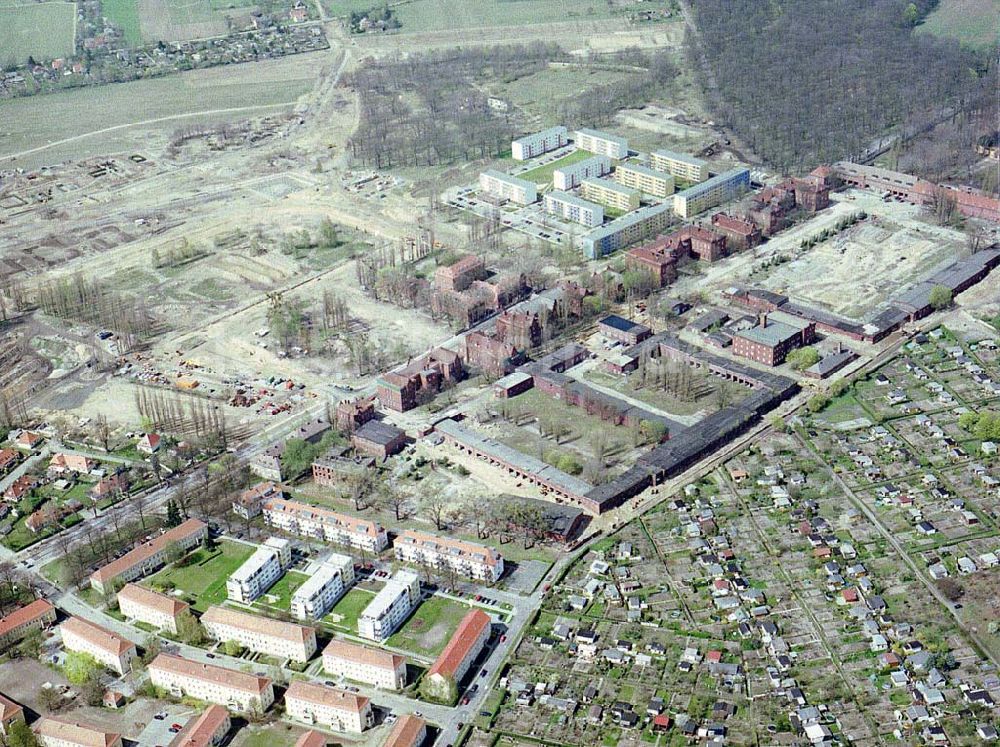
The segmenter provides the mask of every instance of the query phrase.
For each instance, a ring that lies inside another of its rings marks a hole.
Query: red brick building
[[[351,437],[351,442],[356,452],[384,460],[402,450],[406,443],[406,435],[404,431],[390,424],[376,420],[372,420],[361,426]]]
[[[635,271],[645,271],[650,275],[655,285],[662,288],[674,281],[677,276],[677,258],[674,253],[673,246],[662,238],[650,243],[628,250],[625,255],[625,265],[628,270]]]
[[[417,406],[423,401],[429,401],[447,383],[460,380],[465,373],[460,354],[443,348],[436,348],[429,353],[413,361],[403,368],[385,374],[377,380],[377,396],[384,407],[401,413]]]
[[[469,287],[473,281],[482,279],[487,275],[483,259],[473,255],[467,255],[450,265],[437,268],[434,275],[434,285],[436,290],[443,291],[462,291]]]
[[[713,230],[725,236],[728,247],[738,250],[752,249],[761,243],[762,239],[761,229],[753,222],[723,213],[718,213],[712,216],[711,221]]]
[[[347,399],[341,401],[336,405],[335,420],[337,429],[344,433],[353,433],[357,428],[375,418],[375,400],[373,396],[353,400]]]
[[[501,340],[523,349],[536,347],[541,344],[543,331],[538,312],[507,312],[501,313],[496,322],[496,336]]]
[[[815,340],[815,326],[813,322],[780,312],[773,312],[770,314],[762,313],[756,326],[750,329],[738,332],[733,337],[733,354],[769,366],[781,365],[789,351],[809,344]]]
[[[463,341],[463,357],[466,364],[494,376],[503,376],[513,371],[516,366],[523,361],[524,357],[514,345],[476,330],[466,335]]]

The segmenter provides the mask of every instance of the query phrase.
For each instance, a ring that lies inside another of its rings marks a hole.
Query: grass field
[[[997,45],[1000,40],[1000,0],[941,0],[938,6],[917,30],[938,36],[958,39],[962,43],[975,48],[985,49]]]
[[[13,4],[0,2],[0,65],[24,64],[30,55],[40,62],[69,55],[74,51],[75,4],[64,2],[51,2],[32,4]]]
[[[358,617],[374,597],[374,593],[361,588],[354,587],[340,600],[323,620],[332,627],[348,632],[356,634]]]
[[[152,576],[147,583],[152,587],[170,585],[184,592],[196,611],[203,612],[210,606],[220,603],[226,599],[226,580],[253,552],[255,547],[241,543],[221,541],[217,550],[210,552],[198,548],[192,555],[192,563],[183,567],[169,567]]]
[[[321,0],[321,4],[329,17],[337,17],[347,16],[352,12],[361,12],[369,10],[375,7],[381,7],[377,3],[373,5],[372,0]]]
[[[429,657],[436,657],[448,642],[469,608],[463,604],[439,597],[432,597],[422,603],[415,613],[405,622],[401,629],[387,640],[387,645]]]
[[[316,75],[316,57],[308,54],[259,63],[195,71],[167,77],[98,87],[87,87],[48,95],[0,101],[0,157],[113,127],[199,112],[189,119],[172,119],[160,125],[147,124],[133,137],[124,130],[49,148],[39,154],[38,161],[50,164],[65,153],[74,158],[83,158],[94,153],[114,152],[114,148],[138,147],[157,128],[170,132],[188,122],[241,119],[253,115],[247,111],[211,115],[204,112],[240,107],[291,104],[311,87]]]
[[[138,0],[102,0],[101,6],[104,13],[113,23],[121,28],[129,44],[135,46],[141,45],[143,40],[141,32],[140,17],[138,5]]]
[[[306,574],[296,571],[288,571],[261,597],[255,602],[254,606],[279,610],[285,612],[289,612],[291,598],[294,593],[308,578]]]
[[[552,182],[552,175],[555,170],[589,158],[594,155],[590,152],[582,150],[576,150],[568,155],[548,164],[528,171],[518,175],[518,178],[527,180],[540,184],[548,184]]]
[[[415,0],[394,8],[401,23],[403,32],[422,32],[487,27],[529,25],[580,20],[597,20],[615,15],[615,7],[602,0],[582,0],[576,3],[567,3],[563,0],[463,0]],[[668,4],[650,2],[635,6],[645,9],[651,6]],[[331,2],[332,5],[349,5],[354,3]]]

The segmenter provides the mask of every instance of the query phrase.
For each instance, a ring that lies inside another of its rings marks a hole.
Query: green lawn
[[[289,612],[291,598],[295,591],[309,578],[306,574],[296,571],[289,571],[253,604],[258,607],[275,609],[285,612]]]
[[[217,550],[210,552],[200,548],[191,554],[192,562],[184,567],[171,566],[150,577],[146,584],[152,587],[174,588],[182,590],[196,611],[203,612],[210,606],[223,602],[226,598],[226,582],[229,576],[250,557],[255,548],[241,543],[226,541],[221,541]]]
[[[404,624],[400,630],[388,639],[387,645],[430,657],[436,657],[448,642],[470,606],[440,597],[432,597],[420,605],[417,610]]]
[[[25,64],[30,55],[40,62],[71,55],[74,50],[75,5],[67,2],[47,2],[12,6],[0,5],[0,65]]]
[[[142,44],[142,39],[138,4],[138,0],[102,0],[101,8],[105,16],[117,26],[121,28],[128,43],[133,46],[138,46]]]
[[[570,154],[548,164],[517,175],[517,178],[523,179],[541,184],[547,184],[552,183],[553,173],[556,169],[570,165],[591,157],[595,154],[582,150],[576,150]]]
[[[940,0],[938,6],[918,28],[918,33],[930,33],[937,36],[957,39],[962,43],[971,47],[985,49],[996,45],[1000,39],[1000,28],[997,21],[1000,16],[1000,0]]]
[[[355,587],[342,597],[327,616],[322,621],[334,628],[355,634],[357,633],[357,620],[364,609],[374,597],[374,593],[364,589]]]

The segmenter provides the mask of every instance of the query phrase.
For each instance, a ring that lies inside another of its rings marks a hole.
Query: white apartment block
[[[641,195],[639,191],[629,188],[609,179],[586,179],[581,182],[581,195],[587,200],[624,212],[632,211],[639,207]]]
[[[479,181],[480,190],[492,196],[509,200],[518,204],[526,205],[533,203],[537,200],[537,185],[532,182],[514,177],[499,171],[490,169],[480,173]]]
[[[403,530],[394,542],[395,556],[399,560],[440,570],[449,569],[460,575],[494,584],[502,575],[504,570],[503,558],[497,551],[491,548],[465,541],[442,537],[424,532],[412,530]]]
[[[122,676],[132,670],[132,662],[137,656],[137,649],[134,643],[100,626],[78,617],[71,617],[60,626],[63,645],[66,650],[88,655],[104,666]]]
[[[281,499],[271,499],[262,504],[265,521],[268,525],[286,532],[314,539],[336,543],[360,550],[378,554],[388,546],[388,537],[384,528],[375,522],[360,519],[303,503]]]
[[[708,165],[706,161],[681,153],[668,150],[661,150],[650,153],[650,163],[655,170],[667,173],[691,183],[699,183],[707,180],[709,176]]]
[[[404,657],[389,652],[335,639],[325,649],[322,656],[323,668],[326,673],[389,690],[400,690],[406,686],[406,663]]]
[[[267,591],[272,585],[278,581],[291,564],[291,543],[286,539],[270,538],[255,551],[229,578],[226,585],[228,598],[233,601],[245,604],[250,604]]]
[[[271,679],[212,665],[204,664],[168,654],[160,654],[148,667],[151,682],[154,686],[170,692],[174,697],[190,697],[224,706],[232,711],[264,713],[274,701],[273,685]]]
[[[558,215],[565,219],[590,227],[602,225],[604,215],[602,206],[579,198],[567,192],[557,190],[543,195],[543,206],[546,213]]]
[[[358,632],[361,637],[380,642],[388,638],[406,618],[420,599],[420,585],[419,576],[412,571],[400,570],[393,575],[383,588],[366,607],[358,619]]]
[[[663,198],[672,195],[675,190],[675,181],[673,175],[659,171],[629,162],[624,162],[617,165],[613,175],[614,180],[624,186],[652,196]]]
[[[354,581],[354,562],[352,558],[341,554],[332,554],[314,569],[308,580],[294,592],[291,601],[291,612],[294,617],[301,620],[319,620],[333,607]]]
[[[142,622],[163,630],[176,634],[178,617],[189,609],[189,604],[135,584],[129,583],[124,586],[117,596],[120,613],[127,619]]]
[[[52,717],[44,717],[32,727],[37,740],[44,747],[122,747],[122,738],[120,734],[105,732],[84,724]]]
[[[210,637],[221,642],[234,641],[249,650],[284,659],[306,662],[317,649],[315,628],[281,621],[220,606],[212,606],[201,616],[201,623]]]
[[[513,159],[521,161],[530,159],[545,153],[567,145],[567,129],[563,126],[555,126],[538,132],[530,134],[512,141],[511,146]]]
[[[584,179],[600,177],[611,172],[611,162],[609,158],[603,155],[596,155],[580,161],[553,170],[553,184],[556,190],[566,191],[576,188]]]
[[[628,154],[628,143],[626,139],[603,132],[586,128],[575,131],[575,143],[577,148],[618,160],[626,158]]]
[[[339,731],[360,734],[375,723],[369,698],[349,692],[305,681],[294,680],[286,692],[285,701],[286,714],[292,718],[308,724],[320,724]]]
[[[90,576],[91,586],[102,594],[112,591],[118,586],[151,573],[166,564],[167,560],[174,548],[179,548],[183,551],[189,550],[201,543],[208,534],[208,525],[195,519],[189,519],[180,525],[135,548],[121,557],[98,569]]]
[[[701,183],[673,195],[673,208],[676,215],[682,218],[689,218],[704,211],[734,199],[751,188],[750,170],[744,167],[738,167],[712,177]]]

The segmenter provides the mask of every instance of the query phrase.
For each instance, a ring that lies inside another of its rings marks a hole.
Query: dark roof
[[[539,510],[547,525],[547,532],[563,537],[568,541],[582,528],[581,519],[590,520],[581,510],[567,505],[554,503],[550,501],[523,496],[505,495],[501,499],[508,501],[535,508]]]
[[[381,421],[371,420],[364,424],[355,431],[354,435],[359,438],[369,442],[384,446],[391,443],[404,433],[403,431],[392,425]]]
[[[610,315],[601,320],[599,324],[627,333],[640,333],[650,329],[646,326],[626,319],[617,315]]]

